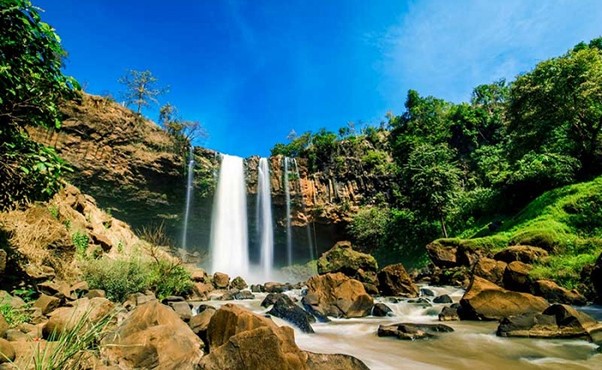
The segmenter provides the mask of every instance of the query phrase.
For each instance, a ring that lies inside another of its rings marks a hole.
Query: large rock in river
[[[555,304],[549,307],[541,313],[528,313],[503,319],[497,329],[497,335],[505,337],[559,338],[578,338],[590,340],[598,344],[602,343],[602,323],[598,322],[585,313],[578,311],[571,306]]]
[[[418,297],[418,289],[404,268],[403,264],[399,263],[397,264],[389,265],[385,267],[378,273],[379,289],[382,295],[389,296]]]
[[[376,273],[378,268],[376,260],[373,256],[353,250],[350,242],[346,241],[342,241],[335,244],[335,246],[325,253],[318,259],[317,264],[318,273],[323,274],[340,272],[365,284],[366,290],[371,291],[375,290],[378,283]]]
[[[315,354],[299,350],[294,341],[294,331],[289,327],[285,326],[279,327],[269,319],[257,315],[239,306],[228,304],[221,307],[212,318],[207,333],[210,346],[210,353],[201,360],[200,365],[201,369],[209,370],[228,369],[251,369],[260,370],[283,369],[298,369],[302,370],[315,369],[337,369],[364,370],[368,368],[359,360],[347,355],[329,355]]]
[[[470,286],[460,301],[460,306],[458,313],[461,319],[466,320],[498,320],[502,318],[525,313],[534,313],[541,312],[549,306],[548,302],[543,298],[526,293],[508,291],[482,278],[475,276]]]
[[[341,273],[329,274],[314,276],[307,281],[308,290],[306,295],[302,301],[303,305],[313,313],[320,318],[326,316],[351,318],[352,317],[361,317],[369,315],[373,305],[373,300],[371,296],[367,294],[363,286],[359,281],[350,278]]]
[[[157,301],[151,301],[137,307],[115,332],[107,336],[101,343],[101,352],[103,356],[110,364],[120,368],[171,369],[195,369],[203,354],[202,348],[203,344],[200,338],[192,331],[188,325],[181,320],[177,313],[168,306],[164,305]]]

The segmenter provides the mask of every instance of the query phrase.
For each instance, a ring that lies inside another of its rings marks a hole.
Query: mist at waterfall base
[[[232,278],[240,274],[248,283],[262,283],[268,281],[289,281],[279,272],[279,268],[289,266],[289,256],[293,264],[304,264],[320,253],[331,248],[336,241],[335,236],[341,234],[340,227],[335,225],[311,224],[311,228],[292,225],[287,233],[287,208],[295,210],[303,204],[298,198],[299,185],[294,183],[299,179],[295,161],[290,160],[292,205],[286,206],[285,194],[270,194],[269,183],[269,159],[261,158],[258,173],[258,188],[256,194],[244,193],[248,186],[244,182],[243,158],[222,154],[220,170],[216,175],[218,186],[213,194],[207,197],[192,196],[188,226],[180,225],[180,232],[187,229],[186,248],[189,253],[199,252],[202,257],[201,266],[211,273],[218,271],[228,273]],[[246,230],[246,244],[244,240],[244,230]],[[231,169],[232,165],[236,166],[236,170]],[[284,159],[281,164],[284,168]]]

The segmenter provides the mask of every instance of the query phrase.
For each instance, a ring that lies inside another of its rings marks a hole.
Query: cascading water
[[[291,266],[293,262],[292,247],[291,221],[291,206],[289,176],[289,163],[290,159],[286,156],[284,159],[284,184],[286,207],[286,226],[287,248],[287,265]]]
[[[193,191],[194,163],[194,148],[191,144],[189,152],[189,159],[187,171],[186,200],[184,218],[182,238],[182,249],[187,250],[187,241],[188,225],[190,209]]]
[[[257,213],[257,230],[261,246],[260,251],[260,262],[264,279],[268,279],[272,276],[272,272],[274,261],[274,247],[273,228],[271,202],[270,172],[267,158],[260,158],[258,169]]]
[[[246,187],[245,183],[243,158],[223,154],[213,208],[210,244],[210,250],[212,262],[212,271],[224,272],[234,276],[246,276],[249,270],[249,263],[247,223]]]

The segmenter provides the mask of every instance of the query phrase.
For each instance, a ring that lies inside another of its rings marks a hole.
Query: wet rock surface
[[[425,324],[403,323],[387,325],[380,325],[377,333],[379,337],[387,337],[389,336],[404,340],[413,340],[433,338],[439,333],[447,333],[455,331],[451,327],[441,324]]]

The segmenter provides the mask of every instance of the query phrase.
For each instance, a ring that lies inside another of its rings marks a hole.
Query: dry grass
[[[28,268],[41,271],[43,266],[52,267],[59,278],[66,281],[72,281],[79,272],[73,260],[74,249],[71,237],[65,226],[52,216],[50,212],[45,206],[35,205],[25,210],[16,210],[0,214],[0,223],[5,231],[10,235],[9,242],[10,247],[21,256],[28,265],[20,267],[24,269]]]

